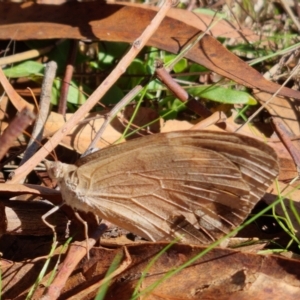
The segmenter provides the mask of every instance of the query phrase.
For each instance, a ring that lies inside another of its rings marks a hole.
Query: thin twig
[[[39,147],[41,140],[43,136],[43,132],[44,128],[49,112],[51,97],[51,91],[56,72],[57,68],[56,62],[50,61],[46,66],[45,70],[45,74],[41,90],[40,101],[39,112],[32,132],[32,136],[29,142],[23,158],[20,165],[24,164],[30,157],[32,157]]]
[[[45,54],[49,52],[55,47],[57,43],[55,45],[51,45],[41,49],[34,49],[20,53],[0,58],[0,66],[4,65],[8,65],[14,63],[26,60],[35,58]]]
[[[19,112],[6,129],[0,137],[0,160],[2,159],[9,149],[14,142],[17,137],[24,131],[27,126],[31,124],[35,117],[34,113],[28,108],[26,107],[20,112]]]
[[[67,98],[71,81],[74,71],[74,67],[76,59],[78,46],[78,41],[74,40],[73,40],[70,45],[69,56],[68,61],[66,67],[65,74],[62,82],[59,102],[58,113],[63,115],[65,117],[66,110],[67,104]]]
[[[300,173],[300,155],[299,150],[292,142],[290,138],[291,133],[288,130],[285,126],[281,119],[277,117],[272,117],[271,120],[277,134],[284,145],[290,154],[294,161],[297,167],[297,171],[299,175]]]
[[[59,270],[55,278],[45,294],[42,299],[52,300],[50,299],[57,299],[65,285],[66,282],[73,271],[79,262],[86,254],[86,249],[85,245],[79,244],[79,245],[74,243],[70,247],[66,257]],[[104,232],[108,228],[106,224],[102,223],[94,233],[92,237],[88,241],[90,249],[93,245],[97,242]]]
[[[16,110],[20,112],[24,107],[28,107],[30,110],[34,110],[34,106],[31,104],[30,104],[19,95],[14,89],[6,77],[2,69],[0,67],[0,82],[2,86],[10,100],[13,105],[16,109]]]
[[[160,65],[156,68],[155,73],[156,75],[159,80],[166,85],[169,90],[173,92],[176,97],[184,103],[188,108],[196,113],[200,116],[204,118],[209,118],[212,114],[210,110],[209,110],[192,96],[188,94],[186,90],[185,90],[176,82],[162,65]],[[221,128],[221,129],[225,129],[226,127],[226,123],[225,123],[223,118],[219,119],[218,120],[219,123],[214,124],[217,126]]]
[[[97,144],[103,133],[108,125],[120,110],[125,106],[142,90],[143,86],[142,85],[138,85],[132,89],[122,100],[117,103],[109,113],[105,115],[105,119],[104,122],[99,130],[88,148],[82,155],[83,156],[88,155],[86,154],[90,153],[91,149],[95,148]]]
[[[128,268],[132,262],[132,259],[130,255],[126,246],[123,247],[125,255],[125,258],[116,270],[115,270],[110,274],[109,275],[88,287],[84,289],[77,294],[69,298],[69,300],[86,299],[91,293],[95,293],[98,290],[105,284],[109,282],[111,283],[114,278],[119,275],[123,272],[128,269]]]
[[[300,31],[300,24],[297,18],[294,14],[288,2],[289,1],[283,0],[280,1],[287,14],[288,14],[297,28],[298,30],[299,33]]]
[[[49,200],[51,200],[51,202],[56,204],[61,203],[62,200],[60,191],[41,186],[42,185],[24,184],[18,184],[8,185],[4,183],[0,183],[0,196],[6,195],[7,196],[12,196],[28,194],[33,195],[41,196],[48,199]]]
[[[249,119],[234,132],[236,132],[240,131],[240,130],[254,119],[269,103],[280,93],[281,89],[285,87],[285,86],[289,81],[298,71],[300,66],[300,61],[295,67],[288,78],[285,81],[280,87],[259,109],[257,109],[255,113],[253,113]]]

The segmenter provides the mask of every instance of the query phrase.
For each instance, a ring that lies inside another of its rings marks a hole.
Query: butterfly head
[[[48,174],[51,179],[55,179],[58,180],[64,177],[64,168],[62,163],[57,161],[54,162],[50,161],[46,161],[45,163]]]

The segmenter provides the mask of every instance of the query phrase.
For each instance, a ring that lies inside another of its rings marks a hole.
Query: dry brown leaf
[[[147,299],[258,299],[296,299],[300,293],[300,267],[298,261],[274,256],[263,256],[246,253],[241,253],[233,250],[216,248],[211,251],[188,267],[177,273],[169,279],[162,281],[149,295]],[[155,255],[165,247],[168,243],[147,243],[145,244],[127,246],[132,262],[128,268],[113,280],[112,284],[105,299],[129,300],[143,272]],[[122,249],[112,250],[101,248],[94,248],[91,252],[91,257],[89,261],[83,260],[68,280],[60,298],[65,299],[76,295],[105,276],[107,270],[116,254],[122,252]],[[167,251],[161,255],[151,268],[147,272],[139,292],[161,279],[168,271],[178,268],[206,248],[196,246],[176,244]],[[38,263],[25,265],[18,264],[11,265],[7,263],[8,267],[2,271],[2,277],[4,290],[2,295],[5,299],[10,298],[15,298],[33,283],[37,275],[36,270],[42,265]],[[43,291],[43,285],[40,285],[39,289],[34,298],[38,299]],[[81,299],[95,299],[96,291]],[[43,281],[46,283],[48,275]]]
[[[287,100],[287,99],[282,97],[276,96],[272,100],[266,107],[271,116],[278,117],[284,122],[286,128],[296,135],[300,134],[299,118],[298,114],[299,108],[299,103],[291,99]],[[265,104],[271,97],[270,93],[260,92],[256,91],[254,95],[259,100],[261,104]]]
[[[70,149],[74,149],[79,153],[84,153],[103,124],[105,120],[107,111],[100,113],[91,113],[76,127],[65,137],[63,139],[60,144]],[[128,107],[123,114],[119,114],[117,118],[113,119],[107,127],[97,145],[98,148],[104,148],[110,145],[120,139],[135,108]],[[160,131],[160,122],[158,114],[150,108],[145,108],[141,107],[138,112],[136,117],[133,121],[133,126],[131,127],[133,130],[144,126],[151,122],[158,120],[149,126],[149,131],[156,133]],[[63,116],[55,112],[51,112],[45,125],[44,134],[47,137],[51,137],[58,129],[62,127],[65,122]],[[66,120],[69,120],[72,116],[72,114],[66,114]],[[143,134],[147,134],[146,130]],[[130,133],[131,129],[127,132]]]
[[[1,205],[3,205],[0,214],[0,220],[6,220],[5,224],[5,228],[1,227],[0,232],[1,234],[12,235],[20,235],[24,236],[28,235],[35,236],[49,236],[53,235],[52,229],[45,224],[42,220],[42,216],[48,212],[53,206],[47,203],[40,201],[34,201],[29,203],[25,201],[7,201],[1,200]],[[62,210],[59,210],[53,214],[47,219],[49,223],[54,225],[57,234],[65,232],[67,227],[67,219]]]
[[[222,37],[235,39],[238,41],[244,41],[246,37],[246,39],[251,42],[260,41],[261,37],[255,34],[252,30],[248,28],[243,28],[240,23],[235,28],[235,24],[231,24],[226,20],[219,20],[216,25],[215,25],[210,29],[210,33],[215,37]],[[195,27],[203,31],[207,30],[208,27],[218,18],[209,14],[187,11],[189,10],[177,9],[172,9],[168,12],[167,16],[182,22],[190,26]],[[129,2],[128,3],[120,2],[112,2],[112,4],[117,4],[136,7],[145,8],[145,6],[145,4],[141,4]],[[152,6],[146,6],[149,10],[158,11],[158,7]]]
[[[191,123],[187,121],[173,120],[167,120],[162,127],[161,132],[170,132],[180,130],[187,130],[191,128],[192,126],[192,124]]]
[[[82,153],[86,151],[96,133],[97,133],[101,126],[104,122],[104,116],[97,113],[92,113],[86,116],[89,121],[84,121],[72,130],[69,135],[65,136],[62,140],[60,144],[61,144],[70,149],[75,149],[77,152]],[[65,122],[63,116],[52,111],[47,120],[44,130],[44,135],[47,137],[51,137],[58,129],[62,127]],[[99,148],[103,148],[116,141],[121,137],[121,128],[115,129],[113,125],[116,122],[112,122],[106,129],[101,139],[97,145]],[[66,114],[66,120],[69,120],[72,116],[72,114]]]
[[[12,197],[12,196],[28,194],[47,197],[45,198],[56,201],[60,199],[61,199],[60,193],[59,191],[44,187],[39,185],[27,184],[4,184],[0,183],[0,195],[4,195],[7,197]]]
[[[13,3],[0,3],[0,39],[9,39],[13,36],[15,40],[34,39],[45,39],[62,38],[104,40],[111,41],[120,41],[132,43],[147,26],[156,12],[146,7],[132,7],[120,5],[108,5],[97,2],[72,3],[57,6],[45,5],[39,5],[32,3],[17,4]],[[187,53],[186,57],[193,61],[198,63],[219,74],[246,86],[273,93],[278,89],[279,85],[268,81],[258,72],[225,48],[216,39],[206,34],[200,41],[198,46],[194,47]],[[147,44],[177,54],[191,39],[199,34],[199,28],[193,27],[172,18],[167,17]],[[282,88],[280,94],[289,97],[300,99],[300,92],[286,88]],[[134,15],[139,17],[133,22],[128,22]],[[74,15],[82,16],[74,19]]]
[[[280,258],[270,256],[266,257],[251,254],[241,253],[226,249],[214,249],[191,266],[178,273],[173,277],[161,283],[150,295],[148,299],[174,298],[179,299],[267,299],[281,299],[283,295],[289,299],[293,299],[299,292],[300,284],[298,280],[297,267],[293,265],[293,261],[284,261]],[[141,273],[147,265],[153,254],[158,252],[160,246],[154,245],[148,249],[133,247],[135,254],[130,250],[136,265],[120,275],[121,282],[116,279],[109,292],[107,298],[129,299],[129,296],[136,285]],[[145,289],[151,284],[162,278],[166,272],[177,267],[201,251],[199,247],[190,247],[177,245],[162,255],[154,266],[148,272],[140,290]],[[140,250],[144,255],[141,257],[135,256]]]
[[[279,117],[281,122],[283,123],[290,135],[289,136],[290,138],[294,136],[299,136],[300,132],[298,110],[299,112],[299,106],[296,100],[291,99],[287,99],[283,97],[276,96],[272,100],[265,108],[266,108],[272,117]],[[294,161],[284,145],[280,142],[270,144],[276,151],[279,157],[281,173],[280,180],[290,180],[298,176]],[[261,104],[265,104],[271,97],[269,93],[255,91],[255,96]],[[292,141],[293,146],[300,151],[300,141],[296,139]]]
[[[281,181],[283,181],[287,182],[297,177],[298,175],[297,169],[294,162],[286,148],[280,141],[274,142],[270,141],[268,144],[275,150],[278,156],[280,168],[279,178],[277,178]],[[298,141],[293,141],[294,144]]]

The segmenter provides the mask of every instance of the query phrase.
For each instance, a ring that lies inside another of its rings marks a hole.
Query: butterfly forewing
[[[71,206],[80,210],[91,211],[117,225],[151,240],[170,239],[178,235],[184,235],[183,241],[207,243],[222,236],[243,221],[277,175],[278,169],[275,152],[268,146],[251,138],[233,134],[191,131],[183,131],[144,137],[104,149],[81,159],[72,167],[64,166],[65,175],[58,180],[64,200]]]

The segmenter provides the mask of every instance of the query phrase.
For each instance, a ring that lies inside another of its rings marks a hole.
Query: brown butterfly
[[[221,237],[243,222],[278,174],[278,166],[276,153],[272,148],[264,143],[249,137],[236,134],[205,131],[181,131],[147,136],[106,148],[79,159],[74,166],[57,162],[48,162],[47,167],[50,177],[58,181],[64,201],[73,208],[80,211],[91,212],[121,227],[152,241],[172,239],[179,236],[183,242],[198,243],[209,243]]]

